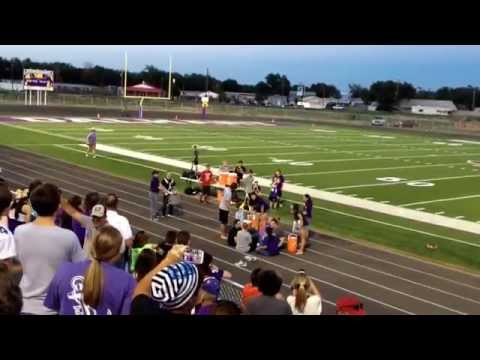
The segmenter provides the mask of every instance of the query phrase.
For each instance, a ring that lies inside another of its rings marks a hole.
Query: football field
[[[480,142],[453,136],[438,136],[396,132],[377,129],[355,129],[319,125],[268,123],[180,121],[159,120],[142,123],[122,122],[117,119],[93,124],[87,119],[52,118],[41,121],[33,118],[0,122],[1,144],[61,159],[87,167],[91,167],[126,177],[147,181],[152,167],[181,174],[182,169],[168,164],[108,151],[99,151],[98,159],[84,158],[85,137],[92,126],[96,127],[98,144],[190,163],[192,155],[192,145],[196,144],[200,151],[200,163],[218,167],[225,159],[233,166],[239,159],[259,177],[269,179],[276,169],[282,169],[288,184],[311,190],[319,190],[405,209],[417,210],[421,214],[433,214],[480,224],[480,168],[473,163],[480,160]],[[405,218],[387,213],[325,200],[321,197],[314,199],[314,229],[348,238],[362,240],[440,261],[480,270],[480,243],[478,234]],[[301,201],[301,193],[288,193],[284,196],[291,201]],[[278,210],[283,222],[290,221],[286,207]],[[427,248],[426,244],[436,244],[439,248],[433,251]],[[268,187],[263,187],[262,191],[269,192]]]

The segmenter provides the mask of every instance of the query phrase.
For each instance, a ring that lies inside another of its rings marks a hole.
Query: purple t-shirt
[[[276,235],[268,236],[269,235],[265,236],[262,242],[263,245],[266,246],[266,250],[270,256],[274,256],[279,254],[279,245],[280,241],[278,237]]]
[[[102,267],[104,278],[104,286],[99,305],[94,309],[87,305],[83,301],[83,285],[85,272],[90,264],[91,260],[87,260],[76,263],[65,263],[60,266],[51,283],[48,289],[44,305],[62,315],[128,315],[130,312],[130,307],[133,293],[136,283],[133,277],[124,271],[108,263],[102,262]]]
[[[310,219],[312,218],[313,203],[311,199],[307,200],[304,203],[305,212],[306,212],[305,216]]]
[[[74,219],[72,219],[72,230],[77,236],[79,240],[82,247],[83,247],[84,242],[85,238],[85,229],[79,222]]]
[[[283,187],[283,185],[285,181],[285,179],[283,175],[282,175],[278,176],[277,190],[279,194],[281,194]]]
[[[205,305],[201,306],[195,314],[196,315],[202,316],[209,315],[213,315],[216,308],[216,304],[208,304],[210,305]]]
[[[92,145],[96,144],[96,133],[92,132],[87,136],[87,140],[88,144]]]

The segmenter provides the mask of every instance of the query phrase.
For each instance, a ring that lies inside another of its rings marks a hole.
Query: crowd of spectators
[[[292,282],[289,296],[282,295],[283,280],[280,274],[270,269],[256,268],[251,274],[251,281],[243,287],[241,301],[237,302],[221,298],[222,283],[233,277],[231,273],[216,266],[212,254],[192,247],[191,236],[188,231],[167,231],[161,243],[154,243],[146,231],[133,231],[128,218],[121,214],[121,199],[113,192],[103,196],[95,192],[87,193],[83,199],[77,196],[67,199],[54,184],[35,181],[25,190],[14,191],[4,182],[0,183],[0,314],[53,315],[288,315],[318,315],[322,313],[322,299],[317,287],[304,271],[300,271]],[[252,170],[247,172],[240,161],[235,170],[250,189],[243,201],[237,202],[234,223],[229,225],[229,212],[232,206],[232,194],[236,187],[226,186],[219,207],[221,238],[241,253],[274,256],[278,255],[288,236],[280,228],[278,219],[267,216],[270,205],[255,188]],[[162,191],[164,203],[161,215],[172,214],[168,198],[176,195],[175,182],[169,173],[160,181],[158,172],[153,172],[150,190],[151,220],[158,221],[160,215],[158,203]],[[311,198],[306,196],[304,210],[295,205],[292,209],[295,230],[302,239],[299,251],[303,251],[307,240],[305,233],[311,220]],[[364,313],[361,303],[356,298],[346,298],[339,304],[338,313]],[[270,197],[271,204],[278,207],[281,194],[280,173],[275,174],[275,198]],[[202,186],[209,188],[213,183],[213,175],[208,167],[201,175]],[[210,189],[203,190],[201,201],[207,202]],[[252,221],[257,221],[258,227],[252,227]],[[240,267],[246,267],[245,261],[241,261]]]

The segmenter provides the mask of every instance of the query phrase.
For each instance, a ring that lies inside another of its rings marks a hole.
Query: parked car
[[[371,121],[371,125],[374,126],[385,126],[386,124],[386,120],[382,117],[376,117]]]

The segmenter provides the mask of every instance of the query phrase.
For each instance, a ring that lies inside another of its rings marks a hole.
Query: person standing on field
[[[195,173],[198,173],[199,155],[198,148],[197,150],[197,145],[193,145],[193,154],[192,167],[192,171],[195,167]]]
[[[86,153],[86,157],[90,156],[88,155],[91,154],[92,154],[93,158],[96,158],[96,145],[97,141],[96,134],[96,130],[93,128],[92,128],[87,136],[87,143],[88,149]]]

